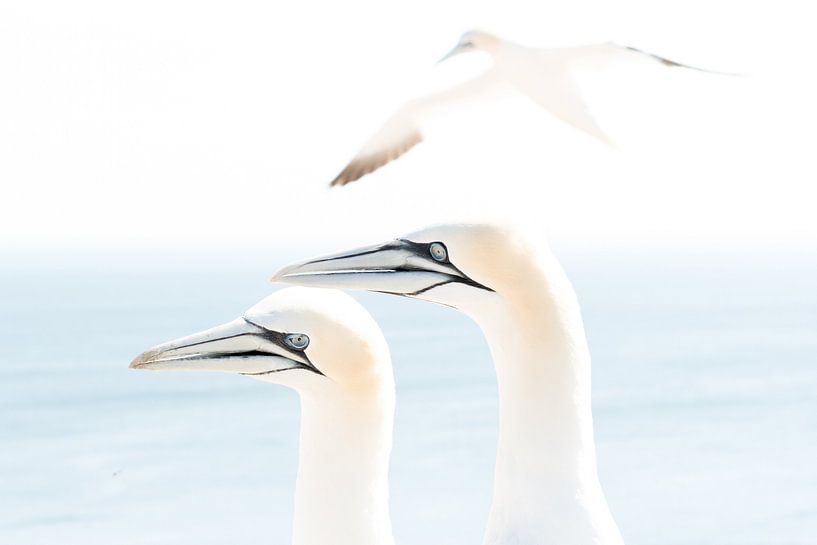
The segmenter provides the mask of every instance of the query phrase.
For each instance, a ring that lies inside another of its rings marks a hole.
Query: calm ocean
[[[299,406],[294,392],[238,376],[134,372],[126,366],[137,353],[155,344],[231,320],[275,288],[265,281],[278,266],[314,251],[232,248],[213,250],[177,251],[140,249],[9,250],[0,253],[0,545],[134,545],[285,544],[289,540]],[[817,544],[817,251],[792,245],[787,249],[727,250],[680,247],[557,248],[578,292],[594,362],[594,413],[601,479],[627,545],[772,545]],[[392,349],[398,393],[392,476],[392,508],[396,537],[401,545],[479,545],[490,501],[497,414],[495,382],[487,348],[476,325],[454,311],[422,302],[369,294],[355,294],[380,321]]]

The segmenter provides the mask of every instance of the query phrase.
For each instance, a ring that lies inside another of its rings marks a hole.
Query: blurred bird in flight
[[[488,70],[474,78],[439,92],[410,100],[401,107],[360,150],[344,169],[332,181],[330,186],[342,186],[359,179],[403,155],[423,140],[423,126],[429,119],[459,103],[510,92],[524,95],[565,123],[608,144],[610,140],[595,121],[582,97],[571,70],[578,67],[600,67],[613,62],[643,59],[655,61],[667,67],[678,67],[705,72],[728,75],[687,65],[631,47],[611,43],[554,49],[539,49],[522,46],[482,31],[473,30],[463,34],[458,43],[440,62],[459,54],[480,51],[490,55],[493,62]]]

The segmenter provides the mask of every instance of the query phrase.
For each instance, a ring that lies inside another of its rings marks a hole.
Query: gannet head
[[[271,280],[293,284],[348,289],[359,289],[401,295],[435,302],[456,308],[473,315],[497,299],[514,304],[524,305],[542,290],[539,281],[543,276],[536,254],[519,232],[507,226],[481,223],[439,225],[424,229],[385,243],[297,263],[280,270]]]
[[[442,62],[451,57],[463,53],[473,51],[483,51],[492,54],[496,52],[500,45],[501,41],[499,38],[487,32],[479,30],[469,30],[462,35],[457,44],[451,51],[441,58],[438,62]]]
[[[387,386],[393,382],[388,348],[378,325],[363,307],[349,296],[339,291],[302,288],[290,288],[274,293],[251,308],[240,318],[219,326],[157,346],[142,353],[130,363],[131,368],[152,370],[217,371],[240,374],[292,387],[300,391],[339,386],[345,389],[354,389]]]

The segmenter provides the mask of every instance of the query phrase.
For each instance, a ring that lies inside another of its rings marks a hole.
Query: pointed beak
[[[427,245],[399,239],[388,243],[355,249],[347,252],[321,257],[287,266],[279,271],[272,277],[271,281],[306,286],[373,291],[408,296],[416,296],[435,287],[450,283],[463,283],[486,289],[490,289],[473,281],[451,264],[434,261],[429,255]]]
[[[144,352],[135,358],[128,367],[133,369],[199,371],[217,371],[253,375],[261,375],[293,369],[307,369],[316,371],[303,355],[290,353],[275,342],[276,334],[253,324],[242,318],[214,328],[159,345]]]
[[[457,44],[457,45],[442,57],[438,60],[436,64],[439,64],[450,58],[466,51],[467,48],[463,47],[461,44]]]

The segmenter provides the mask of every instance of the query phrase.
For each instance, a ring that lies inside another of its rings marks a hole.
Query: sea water
[[[14,249],[0,254],[0,545],[183,545],[287,543],[290,537],[299,414],[297,395],[284,388],[228,374],[138,372],[126,368],[131,359],[147,347],[234,319],[275,288],[265,281],[277,266],[312,253],[295,248],[232,248],[223,244],[186,250],[138,248]],[[817,252],[801,247],[732,250],[653,247],[581,248],[556,248],[579,294],[593,360],[594,417],[600,476],[613,512],[628,545],[786,545],[817,543]],[[402,545],[479,545],[490,505],[497,426],[497,393],[489,353],[478,327],[457,312],[427,303],[374,294],[354,294],[379,320],[392,349],[398,392],[391,484],[392,509],[396,539]]]

